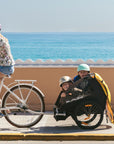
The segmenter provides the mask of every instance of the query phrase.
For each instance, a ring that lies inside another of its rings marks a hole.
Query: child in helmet
[[[60,78],[59,83],[60,88],[61,86],[61,91],[59,95],[55,104],[56,107],[60,107],[60,105],[64,103],[64,97],[66,96],[65,91],[69,90],[68,89],[73,83],[72,79],[68,76],[62,76],[64,77]]]
[[[62,103],[63,104],[65,99],[64,99],[66,95],[65,93],[68,89],[70,86],[70,85],[74,84],[73,83],[72,79],[68,76],[63,76],[59,81],[59,86],[61,87],[61,91],[56,101],[54,108],[54,119],[55,117],[56,121],[61,120],[65,120],[68,116],[66,112],[67,111],[63,111],[61,108]]]
[[[86,64],[80,64],[77,69],[78,73],[78,75],[77,75],[73,78],[73,82],[75,82],[80,79],[85,77],[86,76],[90,73],[90,67]]]

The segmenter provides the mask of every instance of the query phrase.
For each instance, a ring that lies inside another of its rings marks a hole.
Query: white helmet
[[[59,85],[62,86],[63,83],[68,82],[72,82],[73,83],[72,79],[68,76],[64,76],[62,77],[61,77],[59,81]]]

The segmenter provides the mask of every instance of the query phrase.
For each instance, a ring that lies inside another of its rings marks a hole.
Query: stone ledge
[[[112,59],[105,61],[104,61],[101,59],[100,59],[96,61],[91,60],[93,59],[88,59],[87,61],[81,60],[83,59],[79,59],[75,61],[74,61],[70,59],[68,59],[64,61],[60,59],[59,59],[55,61],[51,60],[51,59],[44,61],[40,59],[36,60],[37,61],[33,61],[30,59],[25,60],[27,61],[20,60],[22,59],[17,59],[15,62],[15,66],[77,66],[82,63],[85,63],[89,65],[90,66],[106,66],[111,67],[109,66],[113,67],[114,65],[114,60],[110,60]]]

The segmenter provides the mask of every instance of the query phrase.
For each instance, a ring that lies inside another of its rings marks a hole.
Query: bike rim
[[[20,86],[21,91],[21,95],[18,88],[19,87],[15,87],[15,88],[11,90],[15,93],[16,93],[20,98],[22,94],[23,96],[24,101],[26,98],[26,96],[30,91],[30,94],[31,95],[27,98],[26,105],[24,105],[24,106],[20,104],[20,102],[16,99],[9,93],[5,96],[5,98],[3,102],[3,107],[6,107],[15,106],[20,108],[16,110],[17,109],[12,109],[8,112],[9,111],[4,111],[5,117],[8,121],[8,122],[17,127],[30,127],[34,125],[38,122],[39,122],[43,115],[39,112],[44,112],[44,103],[43,99],[41,95],[37,90],[33,88],[31,91],[31,93],[30,90],[31,88],[30,86],[26,86],[22,85],[24,86]]]

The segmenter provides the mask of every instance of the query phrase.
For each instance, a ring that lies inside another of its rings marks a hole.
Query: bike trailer
[[[90,74],[82,79],[81,79],[76,82],[67,90],[66,95],[66,96],[63,101],[65,102],[61,105],[61,109],[66,110],[68,112],[72,112],[75,108],[77,104],[78,106],[81,102],[82,101],[91,100],[95,102],[100,105],[102,112],[106,109],[107,113],[108,116],[111,122],[114,123],[114,119],[113,112],[111,106],[111,95],[109,89],[107,85],[100,75],[96,73],[90,73]]]
[[[69,108],[73,107],[76,103],[74,102],[79,102],[79,101],[84,99],[87,100],[85,99],[90,99],[96,101],[97,104],[98,102],[104,112],[105,107],[107,110],[108,108],[107,112],[110,113],[111,113],[111,117],[112,117],[111,100],[111,95],[109,89],[107,85],[100,75],[96,73],[90,73],[90,74],[82,79],[79,80],[72,85],[66,93],[66,97],[64,101],[65,101],[64,106],[65,108],[69,107]],[[111,121],[112,123],[112,120]]]
[[[64,102],[65,103],[61,106],[66,109],[68,109],[66,110],[72,109],[71,112],[77,104],[81,102],[79,101],[86,100],[92,100],[99,104],[101,107],[104,112],[104,110],[106,105],[107,93],[107,91],[109,90],[105,89],[104,83],[105,83],[100,76],[98,78],[98,74],[94,73],[90,74],[85,77],[84,78],[77,81],[67,90],[66,95]],[[110,99],[110,96],[109,97]]]

